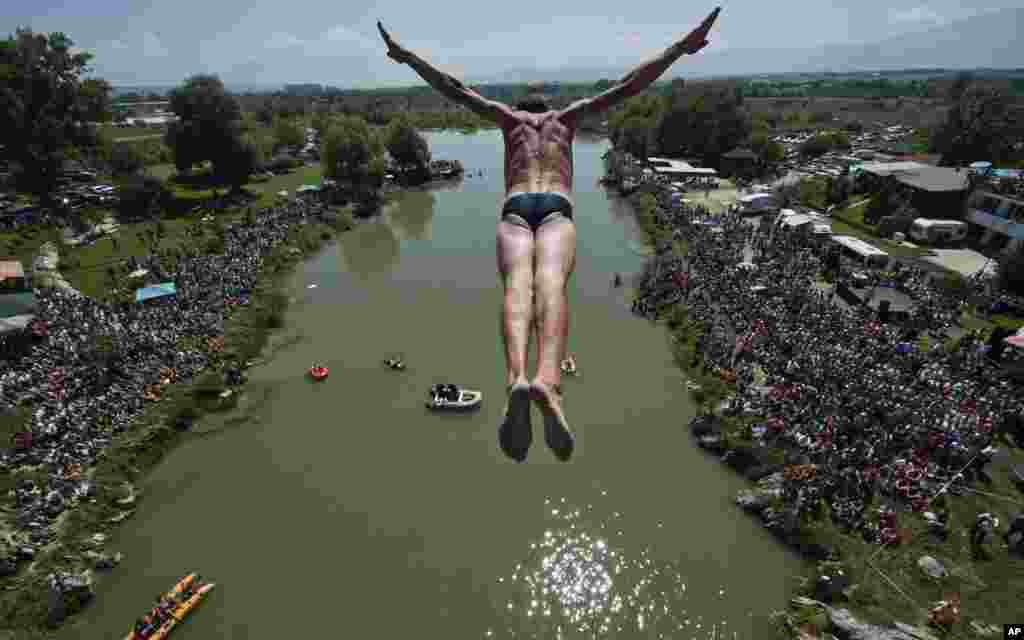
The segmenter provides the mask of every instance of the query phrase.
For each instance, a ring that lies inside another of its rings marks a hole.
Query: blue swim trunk
[[[561,218],[572,220],[572,203],[564,195],[556,193],[517,193],[507,198],[502,210],[502,219],[506,221],[529,229],[534,232],[544,224],[549,221]]]

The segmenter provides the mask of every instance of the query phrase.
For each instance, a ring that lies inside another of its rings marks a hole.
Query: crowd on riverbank
[[[977,481],[989,482],[985,469],[995,452],[993,433],[1002,429],[1024,444],[1021,416],[1024,389],[1001,376],[1000,365],[987,356],[988,347],[977,333],[966,332],[953,347],[938,342],[923,350],[917,338],[920,331],[946,328],[955,322],[960,302],[932,284],[922,271],[902,266],[894,276],[899,287],[914,300],[910,325],[878,322],[877,313],[866,307],[839,304],[818,279],[827,260],[825,245],[808,233],[774,231],[727,212],[713,219],[705,209],[684,204],[673,208],[659,207],[653,224],[687,245],[685,258],[664,250],[652,259],[640,285],[634,311],[653,318],[683,301],[688,320],[700,323],[693,364],[719,375],[735,389],[731,410],[764,419],[749,426],[750,442],[785,451],[784,480],[776,491],[783,507],[768,510],[772,525],[790,529],[806,516],[828,512],[837,525],[883,545],[897,542],[890,511],[879,504],[900,504],[936,522],[935,531],[942,535],[944,516],[932,499],[943,493],[960,491]],[[981,513],[976,531],[979,548],[1000,524]],[[1011,522],[1010,543],[1024,552],[1024,518]],[[698,431],[712,447],[721,440],[712,428]]]
[[[0,469],[3,473],[28,472],[15,486],[13,520],[7,531],[6,554],[0,554],[0,574],[14,573],[18,561],[30,559],[54,537],[54,522],[62,513],[94,493],[87,472],[116,435],[127,428],[171,383],[192,379],[207,368],[223,347],[224,321],[236,308],[246,305],[267,255],[284,242],[292,229],[327,213],[323,204],[296,200],[261,211],[242,222],[224,225],[222,251],[207,255],[196,247],[172,260],[154,255],[122,266],[126,270],[144,268],[153,282],[175,282],[177,294],[149,302],[102,303],[68,289],[52,288],[35,290],[42,329],[30,349],[19,358],[4,362],[0,379],[0,410],[8,412],[27,407],[31,412],[25,431],[16,435],[14,448],[0,455]]]

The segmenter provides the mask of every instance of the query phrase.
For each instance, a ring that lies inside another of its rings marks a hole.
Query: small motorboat
[[[309,371],[310,376],[316,381],[321,381],[327,378],[329,374],[329,369],[324,366],[316,365],[311,367]]]
[[[478,408],[482,401],[482,392],[473,390],[464,389],[452,384],[435,384],[430,389],[428,394],[429,398],[426,403],[427,408],[438,410],[466,410]]]
[[[570,355],[561,362],[560,368],[563,374],[573,376],[578,376],[578,371],[574,357]]]
[[[388,358],[383,361],[384,365],[391,369],[396,371],[400,371],[405,370],[405,363],[399,358]]]

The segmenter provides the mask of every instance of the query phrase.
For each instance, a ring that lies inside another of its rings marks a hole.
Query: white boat
[[[574,376],[578,375],[578,371],[575,360],[572,356],[568,356],[567,358],[562,361],[560,366],[562,373],[567,375]]]
[[[433,385],[429,392],[429,398],[426,403],[427,408],[438,410],[465,410],[477,408],[482,403],[482,392],[473,390],[464,389],[455,385],[448,385],[454,387],[454,391],[449,396],[441,392],[444,385]]]

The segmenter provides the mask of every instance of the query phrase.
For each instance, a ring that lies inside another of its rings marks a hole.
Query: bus
[[[919,218],[914,220],[909,230],[910,237],[917,241],[930,243],[937,242],[947,242],[963,240],[967,236],[968,228],[965,222],[954,220],[936,220]]]
[[[842,256],[855,262],[863,267],[871,269],[883,269],[888,266],[890,259],[889,254],[855,237],[839,235],[835,235],[830,238],[839,248]]]

